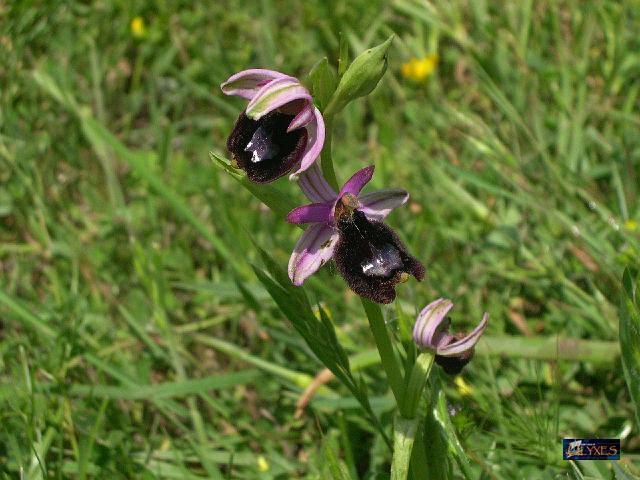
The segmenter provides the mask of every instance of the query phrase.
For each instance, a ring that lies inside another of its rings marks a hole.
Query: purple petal
[[[291,122],[287,128],[287,132],[291,132],[308,124],[314,119],[314,109],[313,104],[309,103],[299,112]]]
[[[294,178],[302,172],[308,169],[315,161],[320,154],[324,143],[325,135],[325,127],[323,118],[319,110],[314,107],[314,119],[306,125],[307,135],[307,145],[301,161],[298,170],[291,175],[290,179]],[[335,195],[333,197],[335,200]]]
[[[358,196],[363,187],[371,180],[375,167],[372,165],[362,169],[358,171],[344,184],[339,193],[338,198],[340,198],[344,195],[348,193]]]
[[[292,210],[287,216],[287,222],[297,224],[312,223],[330,223],[332,220],[332,203],[324,202],[326,203],[315,203],[298,207]]]
[[[316,161],[306,170],[299,175],[299,186],[308,199],[315,203],[334,202],[337,196],[335,192],[330,186],[321,173],[320,167]]]
[[[332,257],[339,234],[326,224],[320,223],[316,223],[303,232],[295,247],[289,261],[288,269],[289,277],[295,286],[300,286],[311,275],[317,271],[322,265]]]
[[[447,299],[441,298],[432,302],[423,309],[418,316],[413,331],[413,340],[419,347],[426,348],[435,349],[444,339],[448,325],[446,321],[446,316],[453,306],[453,303]]]
[[[444,347],[437,349],[437,354],[446,357],[450,357],[459,356],[473,348],[488,325],[489,314],[485,313],[479,325],[468,335],[462,339],[452,343]]]
[[[399,189],[386,189],[360,195],[359,199],[360,205],[360,209],[370,220],[382,220],[394,209],[406,203],[410,195],[405,190]]]
[[[272,80],[288,77],[287,75],[276,71],[263,69],[249,69],[237,73],[233,75],[225,82],[221,84],[221,89],[225,95],[238,96],[251,100],[259,90],[261,88]]]
[[[253,97],[247,106],[245,113],[250,119],[257,120],[268,113],[292,102],[302,100],[308,103],[312,103],[312,97],[306,88],[296,79],[292,77],[286,77],[273,80],[262,87]]]

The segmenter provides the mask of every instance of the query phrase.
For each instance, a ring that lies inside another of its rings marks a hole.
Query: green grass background
[[[296,399],[321,366],[276,308],[249,268],[258,258],[249,233],[284,266],[300,231],[262,205],[209,159],[209,150],[225,156],[225,140],[244,101],[222,96],[218,85],[236,71],[253,67],[271,68],[302,77],[322,56],[337,64],[340,32],[347,38],[351,56],[395,33],[386,76],[370,97],[351,103],[337,120],[333,154],[340,181],[369,163],[377,166],[370,188],[404,187],[412,194],[409,205],[393,213],[388,220],[427,268],[427,280],[399,286],[399,306],[411,315],[440,295],[455,300],[454,328],[468,331],[488,310],[492,321],[474,360],[463,373],[470,395],[446,378],[454,422],[478,479],[558,478],[628,478],[605,462],[583,462],[577,467],[561,460],[561,437],[622,437],[623,463],[636,472],[640,441],[617,352],[619,281],[624,266],[638,264],[640,249],[640,102],[640,3],[624,1],[332,0],[25,2],[0,2],[0,470],[4,478],[328,478],[326,455],[337,455],[362,478],[385,478],[390,456],[346,390],[334,382],[316,396],[301,420],[293,419]],[[359,304],[332,267],[325,267],[307,286],[313,300],[325,301],[349,354],[368,353],[374,345]],[[360,370],[372,390],[374,407],[389,426],[392,402],[377,365]],[[399,74],[403,62],[437,52],[439,64],[427,82],[414,83]],[[129,24],[136,15],[143,18],[147,29],[141,38],[134,37]],[[282,179],[276,186],[303,202],[297,187]],[[558,346],[558,337],[588,342]],[[396,309],[386,310],[391,328],[396,325]]]

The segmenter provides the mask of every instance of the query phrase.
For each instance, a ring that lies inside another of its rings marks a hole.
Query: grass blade
[[[26,326],[34,330],[48,338],[55,338],[55,332],[51,327],[47,325],[37,316],[13,298],[1,290],[0,291],[0,304],[2,304],[22,323]]]
[[[638,295],[637,290],[638,278],[637,274],[632,274],[631,268],[626,268],[623,274],[623,288],[620,311],[620,326],[619,330],[622,359],[626,381],[630,396],[635,407],[636,416],[636,420],[640,426],[640,308],[638,304]]]
[[[174,382],[165,382],[153,385],[122,386],[94,385],[73,385],[70,390],[72,394],[84,396],[89,395],[106,398],[125,400],[151,400],[155,401],[172,398],[177,398],[204,393],[213,390],[222,389],[241,384],[250,383],[260,376],[257,370],[252,369],[232,373],[216,375],[195,379],[190,379]]]

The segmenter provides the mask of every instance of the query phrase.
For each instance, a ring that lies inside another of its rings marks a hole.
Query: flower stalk
[[[418,356],[412,369],[406,389],[403,406],[400,410],[406,418],[414,418],[416,414],[423,391],[430,374],[434,362],[435,356],[432,352],[426,351]]]
[[[321,155],[321,167],[323,175],[331,187],[337,191],[339,190],[339,184],[335,172],[332,155],[333,118],[332,114],[327,114],[324,116],[325,126],[325,133],[324,146]]]
[[[415,437],[419,426],[423,419],[418,415],[418,407],[435,358],[434,354],[430,352],[423,352],[417,358],[412,368],[402,401],[395,419],[394,432],[394,448],[392,462],[391,476],[392,480],[406,480],[412,454]]]
[[[397,404],[401,405],[404,397],[405,389],[404,382],[396,355],[379,305],[361,297],[361,301],[369,321],[369,325],[374,338],[389,385],[394,395]]]

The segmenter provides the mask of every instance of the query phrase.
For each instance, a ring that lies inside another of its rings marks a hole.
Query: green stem
[[[391,475],[392,480],[406,480],[417,430],[422,418],[417,415],[419,403],[436,355],[431,352],[423,352],[417,358],[412,368],[403,398],[403,403],[399,405],[399,412],[396,416],[394,435],[394,448]],[[425,464],[424,459],[415,458],[415,462]]]
[[[336,97],[337,96],[333,95],[330,101],[324,109],[322,113],[325,120],[326,122],[326,118],[333,118],[333,117],[337,112],[338,114],[337,108],[337,104]]]
[[[387,377],[388,382],[396,400],[397,405],[402,405],[405,387],[399,364],[394,351],[384,320],[380,306],[364,298],[360,298],[369,321],[370,328],[374,337],[380,356],[382,365]]]
[[[339,187],[334,168],[332,156],[332,145],[333,123],[332,115],[329,114],[324,117],[325,125],[325,139],[323,149],[321,155],[321,166],[322,172],[325,178],[331,186],[336,192],[339,191]]]
[[[415,417],[423,390],[430,373],[435,357],[432,352],[426,351],[418,356],[410,374],[409,381],[405,392],[404,403],[400,410],[402,414],[405,418],[413,418]]]
[[[400,415],[396,415],[394,430],[394,449],[391,468],[391,480],[406,480],[408,474],[412,451],[416,433],[420,421],[418,418],[408,419],[404,418]]]

